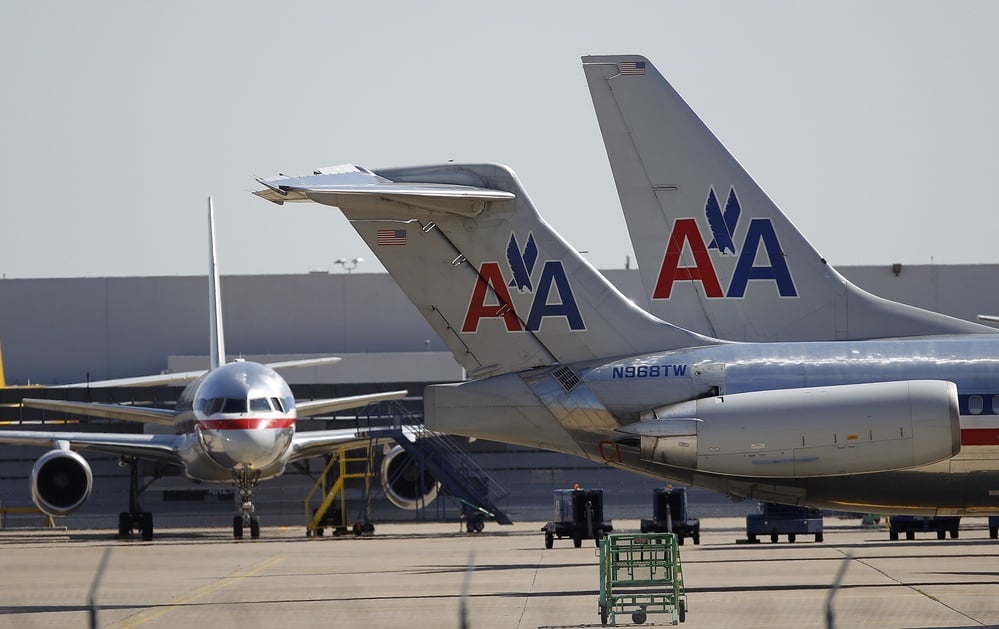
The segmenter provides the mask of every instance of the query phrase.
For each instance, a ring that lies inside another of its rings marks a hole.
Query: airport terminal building
[[[391,412],[421,417],[423,387],[429,384],[460,381],[465,374],[445,346],[388,274],[319,272],[300,275],[224,276],[221,283],[228,356],[266,362],[313,356],[342,356],[337,365],[286,371],[284,375],[299,398],[320,398],[406,388],[410,396]],[[0,342],[7,386],[46,386],[206,368],[208,364],[208,288],[205,276],[0,280]],[[553,490],[574,485],[604,487],[607,513],[612,517],[644,517],[651,503],[652,489],[662,483],[568,456],[493,443],[461,441],[477,464],[506,489],[501,503],[513,519],[548,519]],[[999,293],[977,289],[992,284],[999,273],[999,265],[886,265],[839,268],[850,281],[879,296],[973,321],[981,314],[999,315]],[[231,494],[223,487],[196,487],[183,476],[167,476],[150,485],[144,500],[165,526],[171,513],[180,519],[231,516]],[[304,501],[319,466],[290,469],[283,477],[260,484],[257,496],[259,511],[268,524],[302,524]],[[105,517],[126,507],[128,475],[112,458],[93,456],[94,495],[70,521],[93,526],[113,526]],[[27,477],[42,449],[0,445],[0,504],[31,505]],[[84,399],[169,403],[180,389],[88,391],[84,388],[73,392]],[[637,270],[603,271],[625,296],[640,304],[646,301]],[[15,405],[26,389],[5,389],[0,422],[49,421],[66,418],[27,416]],[[411,519],[414,514],[377,506],[376,513],[383,519]],[[456,517],[458,510],[443,504],[417,517]],[[324,427],[355,421],[369,409],[321,421]],[[705,499],[705,508],[727,509],[726,498]],[[30,397],[59,397],[53,390],[31,388]]]

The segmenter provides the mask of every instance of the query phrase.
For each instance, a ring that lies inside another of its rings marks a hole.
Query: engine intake
[[[401,446],[396,445],[383,458],[381,469],[382,486],[386,496],[394,505],[405,510],[415,510],[431,503],[437,497],[441,484]]]
[[[79,509],[88,498],[92,489],[93,478],[91,469],[86,460],[79,454],[70,450],[57,449],[48,452],[38,459],[32,470],[30,480],[32,499],[36,506],[45,513],[54,516],[67,515]]]

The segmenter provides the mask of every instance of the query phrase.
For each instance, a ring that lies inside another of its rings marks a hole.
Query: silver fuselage
[[[296,423],[294,398],[285,380],[269,367],[257,363],[237,361],[219,367],[203,375],[185,388],[177,402],[178,418],[175,424],[176,433],[184,438],[180,453],[186,476],[196,480],[210,482],[232,482],[234,472],[245,470],[259,472],[261,480],[282,474],[290,456]]]
[[[569,365],[577,383],[566,392],[564,368],[550,367],[428,389],[427,425],[432,429],[558,450],[649,475],[725,492],[739,497],[798,503],[855,511],[957,514],[999,512],[999,336],[895,340],[757,344],[733,343]],[[636,422],[649,410],[707,397],[800,388],[918,380],[943,380],[956,384],[960,419],[961,445],[959,454],[937,463],[903,470],[798,478],[707,473],[643,460],[638,443],[621,430]],[[461,397],[453,406],[448,401],[454,394]]]

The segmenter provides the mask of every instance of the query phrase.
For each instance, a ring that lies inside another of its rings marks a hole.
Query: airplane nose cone
[[[226,467],[239,466],[254,469],[261,469],[273,464],[284,454],[291,442],[291,429],[285,428],[276,429],[266,428],[262,429],[226,429],[205,431],[202,435],[210,453],[217,463]]]
[[[230,430],[223,437],[223,449],[226,455],[231,459],[246,466],[261,467],[273,462],[277,451],[277,430]]]

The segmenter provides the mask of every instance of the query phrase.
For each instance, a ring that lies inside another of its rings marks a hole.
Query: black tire
[[[233,519],[233,537],[238,540],[243,538],[243,521],[242,517],[237,515]]]
[[[695,533],[693,536],[693,541],[694,545],[699,545],[700,540],[699,533]]]
[[[892,530],[889,533],[889,537],[891,541],[896,541],[899,539],[899,535],[898,531]]]
[[[484,521],[482,520],[477,520],[474,524],[474,532],[477,533],[482,533],[484,529]]]
[[[747,534],[748,540],[749,543],[754,544],[758,542],[757,536],[754,534]]]
[[[574,537],[576,538],[573,538],[573,543],[575,548],[580,548],[582,544],[582,538],[578,537]]]
[[[684,545],[684,537],[682,534],[678,534],[677,537],[677,541],[678,545]]]
[[[778,543],[779,537],[780,536],[776,533],[772,533],[770,537],[772,543]]]
[[[788,539],[789,543],[794,543],[796,540],[796,534],[794,533],[789,533],[788,535]]]
[[[316,536],[319,537],[323,537],[324,535],[325,529],[322,527],[320,527],[316,529]]]
[[[151,541],[153,538],[153,514],[149,512],[143,512],[141,515],[141,535],[143,541]]]
[[[260,535],[260,521],[258,516],[255,515],[250,517],[250,533],[251,539],[259,539]]]
[[[938,540],[942,540],[945,539],[946,535],[946,531],[942,529],[936,532],[937,538]]]
[[[957,528],[950,530],[950,535],[951,539],[957,539],[959,535],[959,530]]]
[[[118,539],[127,539],[131,538],[131,517],[129,513],[121,512],[118,519],[118,533],[117,535]]]
[[[906,539],[909,540],[914,540],[915,538],[915,532],[913,531],[906,531]]]
[[[993,527],[989,529],[989,534],[991,539],[995,539],[999,538],[999,527]]]
[[[678,606],[678,618],[680,623],[685,622],[686,616],[686,605],[685,600],[680,599]]]
[[[819,543],[823,542],[824,538],[823,533],[819,532],[815,534],[815,542]]]
[[[631,613],[632,619],[635,624],[644,624],[647,619],[647,613],[643,610]]]
[[[601,604],[600,609],[601,624],[606,627],[608,620],[608,610],[607,606]]]
[[[545,548],[549,549],[553,548],[554,539],[554,535],[550,532],[545,532]]]

